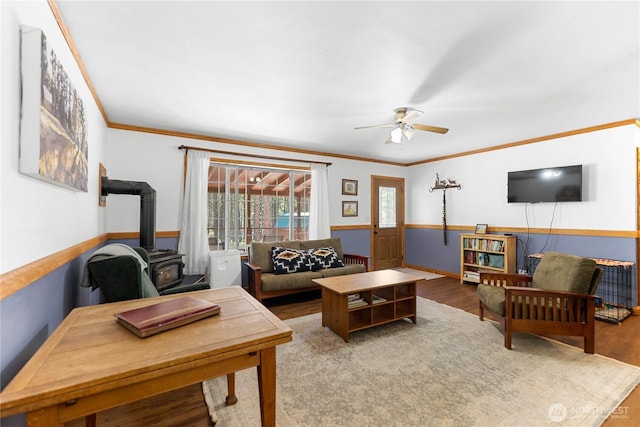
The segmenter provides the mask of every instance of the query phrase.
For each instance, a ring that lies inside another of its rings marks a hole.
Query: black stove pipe
[[[149,251],[155,250],[155,237],[156,203],[155,196],[156,192],[147,182],[113,180],[103,176],[101,179],[101,190],[102,196],[106,196],[111,193],[114,194],[119,194],[140,195],[140,246]]]

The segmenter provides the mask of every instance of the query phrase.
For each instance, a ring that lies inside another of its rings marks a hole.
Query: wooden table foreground
[[[26,412],[28,426],[62,426],[65,422],[148,397],[251,367],[257,367],[262,421],[263,426],[275,426],[275,397],[276,359],[275,346],[292,340],[292,330],[239,286],[221,289],[190,292],[189,296],[195,296],[220,304],[221,314],[142,339],[115,322],[112,314],[184,296],[180,294],[77,308],[71,312],[4,390],[0,394],[0,413],[5,417]]]

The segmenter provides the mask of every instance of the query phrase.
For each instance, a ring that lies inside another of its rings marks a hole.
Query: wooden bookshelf
[[[517,238],[513,236],[496,235],[488,234],[484,235],[480,234],[462,234],[460,246],[461,255],[460,260],[460,283],[466,282],[479,283],[479,272],[483,270],[488,271],[508,273],[516,273],[516,252]]]

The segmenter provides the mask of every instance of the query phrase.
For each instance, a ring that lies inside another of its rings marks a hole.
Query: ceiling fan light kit
[[[407,139],[406,134],[405,136],[401,127],[397,127],[391,131],[389,139],[392,143],[400,143],[405,142],[403,141]]]
[[[385,143],[393,143],[398,144],[410,141],[416,130],[428,131],[443,134],[447,133],[449,129],[435,126],[409,123],[423,113],[422,111],[409,107],[399,107],[394,110],[394,124],[389,124],[373,125],[357,127],[354,129],[359,129],[379,127],[394,127]]]

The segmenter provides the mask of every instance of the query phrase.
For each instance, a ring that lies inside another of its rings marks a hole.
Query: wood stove
[[[184,255],[171,250],[155,250],[149,252],[149,275],[156,288],[160,291],[177,285],[182,283],[184,279],[184,265],[182,258]]]
[[[101,196],[107,197],[110,193],[117,194],[140,195],[140,246],[149,252],[149,275],[156,288],[160,291],[183,283],[184,278],[182,257],[185,255],[172,250],[161,250],[155,249],[155,236],[156,203],[155,196],[156,192],[147,182],[113,180],[106,177],[100,177]]]

